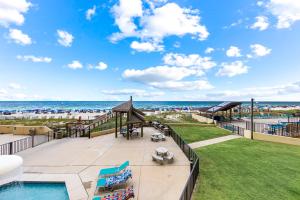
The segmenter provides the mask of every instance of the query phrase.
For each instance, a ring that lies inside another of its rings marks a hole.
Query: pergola
[[[238,107],[240,119],[241,117],[241,107],[242,103],[240,102],[224,102],[220,104],[201,111],[202,112],[206,113],[206,114],[211,116],[213,119],[218,112],[222,112],[222,114],[223,116],[225,111],[226,112],[226,116],[228,115],[227,113],[229,110],[229,117],[231,121],[232,119],[232,109],[236,107]]]
[[[129,130],[132,129],[133,125],[135,124],[139,124],[141,127],[141,137],[143,137],[143,126],[145,121],[144,116],[145,114],[141,111],[133,107],[132,100],[132,96],[131,96],[129,101],[123,103],[113,108],[112,107],[112,112],[116,113],[115,114],[115,136],[117,139],[118,135],[117,136],[118,129],[118,115],[120,124],[119,122],[120,132],[123,125],[122,124],[122,118],[125,114],[127,119],[126,120],[127,132],[126,136],[129,141]]]

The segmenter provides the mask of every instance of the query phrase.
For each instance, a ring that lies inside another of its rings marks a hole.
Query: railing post
[[[9,145],[9,155],[13,154],[13,142],[10,142]]]
[[[254,100],[252,97],[251,102],[251,138],[253,141],[253,136],[254,130],[255,132],[253,125],[254,127],[254,115],[253,117],[254,113]]]
[[[32,140],[32,147],[34,147],[34,135],[30,136],[33,138],[31,138]]]

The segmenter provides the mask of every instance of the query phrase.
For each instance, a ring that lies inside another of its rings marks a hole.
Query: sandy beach
[[[8,115],[0,115],[0,120],[7,119],[62,119],[60,118],[69,119],[79,119],[80,116],[82,120],[92,120],[96,118],[97,116],[101,116],[106,113],[105,112],[95,113],[84,113],[75,112],[71,113],[64,113],[48,114],[44,114],[26,113],[19,113]]]

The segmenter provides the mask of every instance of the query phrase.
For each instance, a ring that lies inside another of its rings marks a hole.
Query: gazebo
[[[225,116],[228,116],[227,110],[228,112],[229,110],[229,118],[231,122],[232,118],[232,109],[238,107],[239,113],[239,118],[241,118],[241,107],[242,103],[240,102],[224,102],[220,104],[200,111],[202,113],[204,112],[206,116],[209,116],[214,119],[215,115],[216,117],[219,112],[222,112],[222,116],[224,116],[224,112],[226,113]]]
[[[139,124],[141,127],[141,137],[143,137],[143,126],[145,122],[144,116],[146,115],[141,111],[133,107],[132,100],[132,96],[131,96],[129,101],[123,103],[113,108],[112,107],[112,111],[115,115],[115,136],[117,139],[118,135],[117,136],[118,128],[118,117],[119,115],[119,119],[120,123],[119,122],[120,132],[122,128],[122,119],[123,115],[126,115],[126,120],[127,132],[126,136],[129,141],[129,130],[132,129],[132,128],[134,124]]]

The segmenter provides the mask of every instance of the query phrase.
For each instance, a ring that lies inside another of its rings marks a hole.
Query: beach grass
[[[162,123],[201,123],[194,119],[193,119],[191,115],[183,113],[175,112],[165,112],[160,114],[148,116],[145,117],[146,121],[158,121]],[[168,117],[169,115],[169,119]]]
[[[110,119],[106,122],[104,123],[92,130],[92,132],[97,132],[106,130],[110,129],[115,128],[115,118],[112,118]],[[125,125],[126,123],[126,119],[124,116],[122,119],[122,124]],[[119,123],[120,122],[118,118],[118,126],[118,128],[120,124]]]
[[[193,196],[192,200],[240,200],[265,199],[280,200],[285,199],[294,200],[298,200],[300,196],[300,147],[289,145],[258,141],[253,141],[246,139],[238,139],[197,149],[196,151],[200,158],[200,174]]]
[[[63,122],[65,123],[70,122],[75,120],[73,119],[67,119],[64,118],[60,119],[23,119],[5,120],[0,120],[0,125],[16,125],[33,126],[46,126],[52,123],[58,123]]]
[[[185,142],[190,143],[219,137],[224,136],[231,134],[231,132],[217,127],[215,125],[211,125],[205,124],[206,125],[198,124],[170,124],[171,127],[182,137]]]

